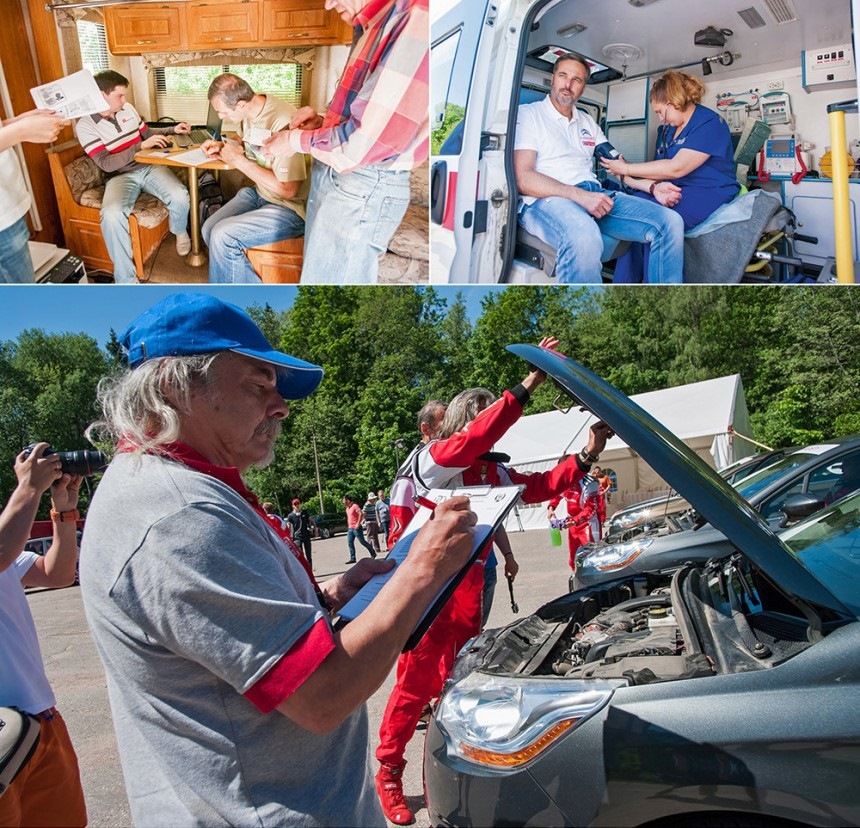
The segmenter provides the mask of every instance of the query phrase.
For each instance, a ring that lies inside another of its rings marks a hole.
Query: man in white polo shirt
[[[619,192],[603,190],[593,171],[595,148],[608,141],[591,116],[577,109],[576,104],[590,76],[590,69],[585,58],[574,53],[565,53],[554,64],[551,91],[544,100],[519,107],[514,155],[515,172],[520,195],[519,222],[526,230],[553,245],[557,249],[556,274],[561,283],[601,282],[602,233],[618,239],[651,243],[647,281],[655,283],[678,283],[682,281],[683,263],[683,223],[675,212],[654,203]]]
[[[150,193],[165,203],[169,213],[169,229],[176,237],[176,253],[184,256],[190,252],[191,242],[187,230],[190,201],[187,189],[170,170],[162,166],[141,164],[133,159],[141,149],[166,147],[170,142],[166,135],[190,132],[190,126],[184,122],[171,127],[152,129],[142,122],[136,109],[125,99],[129,81],[116,71],[104,70],[93,75],[106,102],[105,112],[82,117],[75,124],[76,136],[87,154],[106,175],[105,191],[101,208],[101,229],[114,269],[115,283],[137,283],[128,219],[140,192]]]

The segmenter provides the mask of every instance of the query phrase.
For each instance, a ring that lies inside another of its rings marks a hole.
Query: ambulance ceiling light
[[[759,12],[754,6],[737,11],[739,15],[749,28],[753,29],[763,27],[767,24]]]
[[[635,7],[640,7],[648,5],[656,1],[657,0],[627,0],[631,5]]]
[[[587,25],[582,23],[578,22],[557,30],[557,34],[562,37],[570,37],[578,34],[587,29]]]
[[[621,62],[625,65],[633,60],[637,60],[643,57],[644,51],[639,47],[631,44],[621,43],[611,43],[603,47],[602,54],[611,61]]]
[[[774,17],[777,23],[781,25],[786,23],[797,22],[798,18],[796,9],[792,0],[764,0],[765,5]]]

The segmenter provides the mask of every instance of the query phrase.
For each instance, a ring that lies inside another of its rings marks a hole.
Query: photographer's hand
[[[16,457],[14,468],[18,483],[0,517],[0,571],[3,571],[13,564],[24,549],[36,514],[41,496],[52,483],[62,477],[60,459],[56,455],[42,456],[49,444],[42,442],[35,445],[27,457],[24,450]]]

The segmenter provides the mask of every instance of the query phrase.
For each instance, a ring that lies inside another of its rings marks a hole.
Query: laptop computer
[[[192,129],[190,133],[186,135],[180,134],[174,134],[174,141],[181,147],[186,147],[193,144],[198,145],[209,139],[220,140],[222,125],[222,119],[219,117],[210,101],[207,116],[207,121],[205,126],[197,125],[192,125]]]

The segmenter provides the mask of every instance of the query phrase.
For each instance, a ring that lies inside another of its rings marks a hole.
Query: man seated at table
[[[213,79],[208,92],[209,101],[223,121],[239,124],[237,142],[208,140],[201,146],[205,152],[237,169],[253,182],[254,187],[244,187],[227,203],[206,220],[202,228],[202,237],[210,249],[209,281],[215,283],[257,283],[261,282],[244,252],[249,248],[303,235],[308,182],[305,156],[298,154],[291,157],[263,157],[260,145],[274,133],[288,128],[296,109],[291,104],[254,91],[245,80],[231,73],[224,73]]]
[[[184,122],[165,128],[149,128],[141,119],[137,111],[126,99],[129,80],[111,69],[95,73],[94,77],[107,105],[104,112],[81,117],[75,124],[75,133],[85,152],[105,174],[105,190],[101,208],[101,229],[114,269],[115,283],[137,283],[128,219],[141,192],[150,193],[165,203],[169,213],[169,229],[176,237],[176,253],[184,256],[191,251],[191,239],[187,232],[190,202],[188,191],[172,171],[162,166],[142,164],[134,160],[134,155],[142,149],[167,147],[170,143],[169,134],[190,132],[190,125]]]

